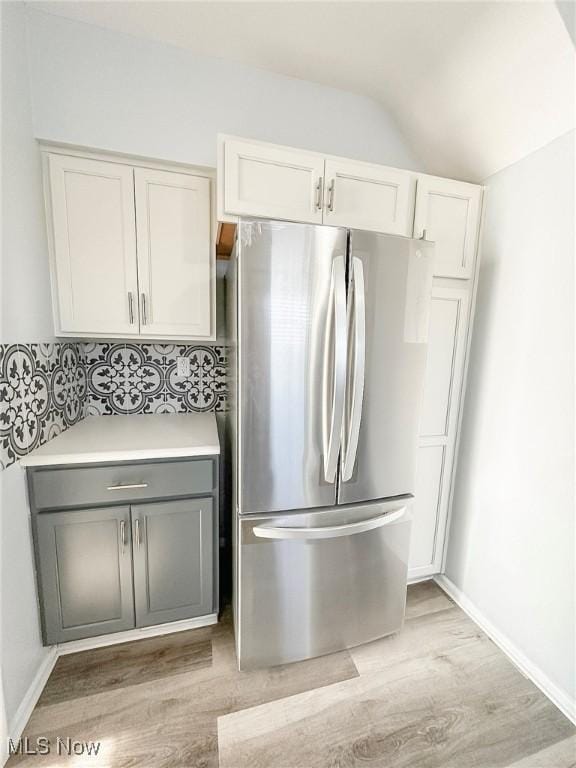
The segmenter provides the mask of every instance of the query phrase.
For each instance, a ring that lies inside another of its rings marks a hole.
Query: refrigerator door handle
[[[346,306],[345,267],[344,256],[338,256],[333,259],[332,268],[325,342],[323,380],[322,429],[324,469],[324,480],[329,483],[334,483],[337,470],[344,411],[347,364],[347,329]]]
[[[342,475],[342,480],[347,481],[351,479],[353,473],[357,452],[362,412],[365,375],[365,354],[366,336],[365,313],[365,290],[363,264],[361,259],[354,256],[352,262],[352,284],[349,293],[349,314],[353,306],[354,317],[349,316],[349,322],[353,324],[354,333],[353,340],[354,345],[352,391],[350,397],[350,414],[347,438],[343,442],[345,447],[343,460]]]
[[[303,540],[336,538],[365,532],[380,528],[397,521],[405,515],[407,507],[405,506],[376,517],[341,525],[319,527],[315,528],[305,527],[292,527],[261,525],[253,527],[254,536],[267,539],[293,539]]]

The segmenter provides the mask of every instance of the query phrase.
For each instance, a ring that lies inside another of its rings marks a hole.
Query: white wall
[[[25,10],[21,3],[2,3],[2,215],[0,316],[2,321],[0,343],[31,342],[50,338],[53,333],[51,314],[39,152],[33,139],[26,53]],[[0,602],[1,614],[0,663],[8,724],[13,723],[18,707],[47,653],[41,644],[32,559],[32,551],[24,472],[16,463],[1,473],[0,548]]]
[[[574,532],[574,131],[489,178],[482,262],[446,570],[448,577],[486,618],[530,661],[566,706],[574,702],[576,676]]]
[[[406,145],[387,112],[374,101],[342,91],[213,58],[197,56],[182,49],[30,10],[29,17],[31,68],[35,135],[42,138],[206,166],[216,166],[216,133],[224,132],[408,168],[420,168],[419,162]]]
[[[40,154],[33,136],[30,94],[26,49],[27,41],[24,8],[17,2],[3,3],[2,70],[2,182],[4,191],[2,203],[3,228],[2,233],[2,343],[27,342],[51,338],[53,334],[50,297],[47,287],[49,279],[41,175]]]

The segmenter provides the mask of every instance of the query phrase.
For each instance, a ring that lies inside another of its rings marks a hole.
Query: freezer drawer
[[[238,661],[241,669],[271,666],[318,656],[361,644],[397,631],[401,628],[404,616],[411,517],[409,498],[382,503],[374,503],[312,512],[239,518],[238,602],[236,608],[236,625]]]

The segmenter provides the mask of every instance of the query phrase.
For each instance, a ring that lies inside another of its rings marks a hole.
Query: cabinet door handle
[[[327,209],[331,212],[335,211],[334,210],[335,186],[335,179],[332,179],[329,186],[328,195],[328,200]]]
[[[140,527],[140,522],[139,518],[135,518],[135,538],[137,549],[140,549],[141,542]]]
[[[125,520],[120,520],[120,532],[121,546],[121,550],[122,554],[124,554],[126,547],[128,543],[126,533],[126,524]]]
[[[315,203],[317,211],[322,209],[322,198],[323,182],[323,178],[324,177],[320,176],[317,183],[316,188],[316,201]]]
[[[107,491],[114,491],[132,489],[140,489],[148,487],[148,483],[135,483],[131,484],[126,484],[122,485],[122,484],[117,485],[107,486]]]
[[[130,290],[130,292],[128,292],[128,302],[129,320],[129,324],[133,325],[134,321],[134,315],[133,298],[133,294]]]
[[[141,301],[142,321],[142,325],[146,325],[148,321],[147,316],[147,306],[146,295],[145,293],[141,293]]]

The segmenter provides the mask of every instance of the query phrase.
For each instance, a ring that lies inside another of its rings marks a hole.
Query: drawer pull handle
[[[123,484],[108,486],[107,489],[109,491],[113,491],[133,489],[140,489],[148,487],[148,483],[136,483],[132,484],[127,484],[121,485]]]

